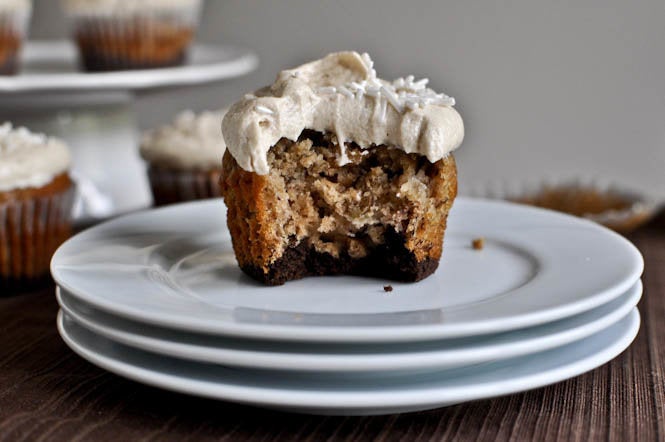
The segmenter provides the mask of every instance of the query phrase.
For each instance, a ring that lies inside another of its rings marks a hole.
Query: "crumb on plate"
[[[475,250],[482,250],[484,247],[484,243],[485,241],[483,237],[479,237],[472,240],[472,248]]]
[[[393,291],[393,287],[390,285],[385,285],[383,288],[384,291],[387,292],[391,292]]]

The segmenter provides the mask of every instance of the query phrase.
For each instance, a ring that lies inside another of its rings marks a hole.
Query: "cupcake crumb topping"
[[[0,125],[0,191],[7,191],[16,189],[41,187],[49,183],[57,176],[66,172],[69,168],[71,159],[69,151],[65,143],[58,139],[41,134],[32,133],[24,127],[14,128],[10,122]]]

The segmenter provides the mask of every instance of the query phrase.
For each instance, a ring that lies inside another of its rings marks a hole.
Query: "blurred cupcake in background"
[[[107,71],[156,68],[183,65],[186,60],[188,49],[193,41],[198,23],[203,0],[62,0],[63,7],[70,20],[74,37],[79,49],[82,66],[86,71]]]
[[[592,178],[578,178],[576,179],[552,179],[532,181],[523,181],[496,183],[483,183],[468,192],[464,188],[462,191],[470,196],[504,200],[553,210],[588,219],[623,234],[633,231],[651,220],[657,209],[656,201],[648,196],[611,181]]]
[[[27,32],[32,8],[32,4],[30,0],[0,0],[0,75],[14,75],[18,70],[19,61],[18,58],[20,49]]]
[[[514,195],[510,200],[517,203],[526,204],[566,213],[594,221],[620,233],[629,233],[646,223],[653,217],[656,205],[653,201],[640,194],[612,185],[578,181],[561,183],[557,185],[544,185],[537,191],[520,195]]]
[[[221,121],[227,109],[217,111],[207,111],[197,114],[191,111],[185,111],[179,114],[171,124],[146,132],[142,138],[140,149],[141,156],[148,164],[148,173],[153,194],[155,205],[164,205],[179,202],[216,197],[220,197],[219,181],[221,174],[221,161],[226,148],[221,131]]]
[[[70,154],[66,145],[60,140],[33,133],[24,128],[13,128],[10,123],[0,124],[0,294],[8,294],[15,290],[30,288],[48,277],[50,260],[57,247],[71,235],[71,212],[74,194],[74,186],[69,176]]]

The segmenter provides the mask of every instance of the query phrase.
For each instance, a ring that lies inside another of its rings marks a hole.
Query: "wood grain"
[[[585,375],[545,388],[492,400],[479,401],[427,412],[377,417],[320,417],[283,413],[180,395],[141,385],[107,373],[84,361],[69,350],[57,335],[55,320],[57,309],[52,286],[36,292],[0,299],[0,441],[101,441],[276,440],[360,440],[523,441],[587,440],[621,441],[631,440],[652,441],[665,440],[665,228],[658,222],[630,236],[644,255],[646,263],[644,277],[645,292],[640,308],[643,320],[640,334],[632,346],[615,360]]]

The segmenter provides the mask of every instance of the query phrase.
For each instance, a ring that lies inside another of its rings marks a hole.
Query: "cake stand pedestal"
[[[150,90],[199,85],[241,76],[254,70],[258,64],[256,56],[250,52],[233,47],[197,45],[192,50],[190,60],[186,66],[151,70],[98,73],[78,73],[76,49],[69,42],[28,42],[23,52],[22,73],[15,77],[0,77],[0,121],[10,121],[14,124],[61,138],[71,147],[73,156],[72,175],[77,183],[78,195],[74,211],[75,219],[84,223],[151,206],[152,200],[144,165],[139,156],[137,147],[139,132],[134,104],[137,96]]]

